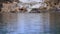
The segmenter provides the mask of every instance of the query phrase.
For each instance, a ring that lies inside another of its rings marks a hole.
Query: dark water
[[[56,27],[55,26],[53,26],[53,29],[49,29],[52,28],[50,25],[52,25],[52,24],[50,24],[50,18],[51,17],[49,13],[18,13],[18,14],[17,13],[3,13],[3,15],[0,14],[2,17],[0,18],[0,34],[59,34],[60,33],[60,30],[59,30],[60,28],[59,28],[59,25],[57,23],[58,27],[57,26]],[[56,21],[55,22],[58,23],[59,19],[56,19]],[[59,18],[59,16],[57,17],[54,16],[55,18]],[[3,20],[1,21],[1,20]],[[53,16],[53,15],[52,15]],[[57,15],[56,16],[57,16]],[[55,20],[55,19],[54,19]],[[57,20],[58,20],[58,21]],[[59,23],[60,23],[60,22]],[[54,28],[55,27],[55,28]]]

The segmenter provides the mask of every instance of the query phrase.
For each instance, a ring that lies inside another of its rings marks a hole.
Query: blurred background
[[[60,0],[0,0],[0,34],[60,34]]]

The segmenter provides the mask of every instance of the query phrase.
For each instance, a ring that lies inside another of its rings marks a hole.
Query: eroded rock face
[[[58,0],[55,1],[55,0],[39,0],[37,1],[37,0],[25,0],[23,1],[23,0],[19,0],[19,3],[15,2],[16,0],[14,0],[14,2],[11,3],[9,1],[8,3],[3,3],[3,8],[2,8],[2,12],[12,12],[12,13],[16,13],[16,12],[31,12],[35,7],[36,9],[40,9],[36,11],[40,11],[41,9],[43,12],[44,10],[48,10],[49,11],[49,10],[53,10],[53,9],[56,10],[56,9],[60,9],[60,3],[59,3],[60,1]],[[55,9],[55,8],[57,8]],[[39,2],[38,1],[39,1]]]
[[[18,9],[17,7],[17,3],[13,2],[14,3],[3,3],[2,13],[3,12],[8,12],[17,10]],[[16,9],[16,8],[17,8],[17,9]]]

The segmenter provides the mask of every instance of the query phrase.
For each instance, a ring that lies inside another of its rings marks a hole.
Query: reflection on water
[[[44,13],[3,13],[3,19],[2,17],[3,22],[4,23],[0,25],[1,27],[1,29],[0,30],[1,34],[54,34],[50,32],[49,25],[49,14],[47,13],[42,14]],[[1,25],[2,25],[3,26],[1,26]]]

